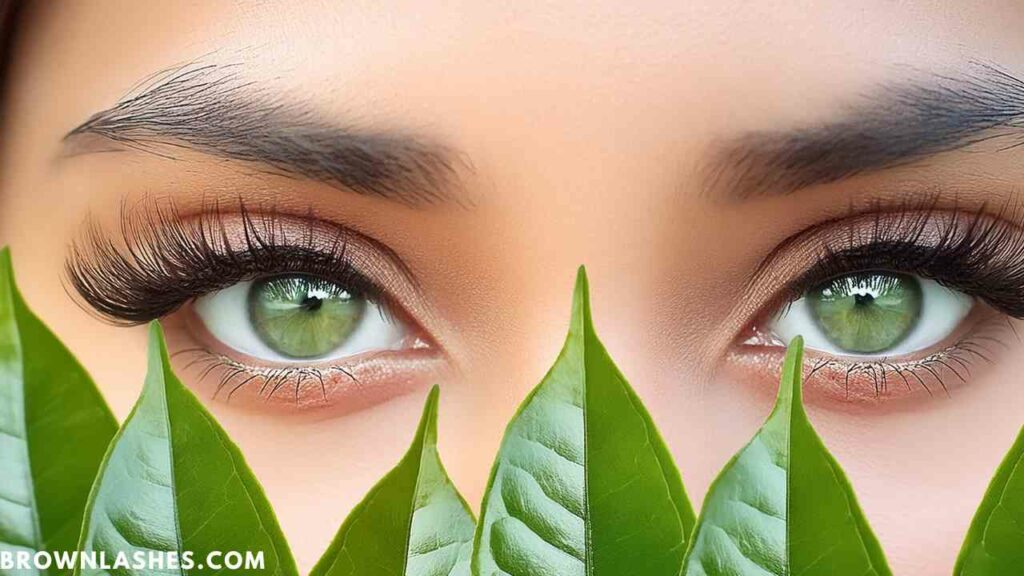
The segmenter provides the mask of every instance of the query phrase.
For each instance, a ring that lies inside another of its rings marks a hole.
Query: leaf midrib
[[[416,472],[416,478],[411,495],[409,506],[411,512],[408,516],[408,521],[405,530],[403,561],[401,576],[405,576],[408,572],[411,545],[412,527],[416,510],[416,503],[419,493],[420,485],[422,481],[422,472],[426,430],[423,430],[424,437],[419,439],[419,453],[416,458],[417,465]]]
[[[790,389],[788,401],[786,408],[788,412],[785,434],[786,450],[786,466],[785,470],[786,478],[786,522],[785,551],[784,574],[791,574],[792,554],[791,550],[792,534],[792,467],[793,445],[792,432],[794,421],[794,412],[793,408],[795,393],[794,372],[786,384]]]
[[[178,496],[174,449],[174,442],[172,420],[167,383],[167,377],[161,352],[160,384],[159,383],[163,401],[164,423],[166,430],[169,463],[171,498],[173,511],[175,535],[178,553],[183,552],[183,546],[180,514],[178,502]],[[189,571],[181,564],[178,572],[184,576],[188,576]]]
[[[791,499],[793,492],[792,487],[793,429],[798,416],[806,420],[807,416],[802,406],[802,363],[797,363],[788,383],[790,391],[787,409],[789,413],[786,431],[787,460],[786,473],[786,496],[787,500],[786,517],[786,561],[785,566],[786,574],[792,574],[791,565],[792,561],[791,544],[792,540]],[[867,560],[869,569],[871,574],[879,574],[872,555],[864,539],[861,527],[854,516],[851,504],[851,494],[846,490],[841,490],[845,506],[846,518],[854,518],[854,532]],[[825,456],[826,463],[832,479],[836,485],[842,486],[843,484],[833,461]],[[834,549],[835,544],[825,553],[820,556],[818,561]]]
[[[587,367],[589,359],[588,332],[590,325],[589,295],[587,295],[580,304],[582,308],[578,317],[579,326],[577,336],[580,340],[582,358],[581,367],[581,380],[582,386],[581,403],[583,422],[583,448],[582,452],[583,470],[583,491],[584,495],[583,512],[585,542],[584,543],[584,568],[587,576],[593,576],[594,568],[592,554],[592,524],[590,514],[590,498],[589,441],[588,426],[589,422],[588,413],[588,390]]]

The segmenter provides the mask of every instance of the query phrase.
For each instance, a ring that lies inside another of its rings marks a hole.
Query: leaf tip
[[[166,344],[165,336],[159,321],[155,320],[149,323],[148,330],[149,335],[148,344],[148,364],[147,369],[150,375],[161,374],[165,377],[160,378],[161,384],[167,381],[167,374],[172,373],[169,357]],[[147,378],[147,382],[152,381],[152,378]]]
[[[11,252],[9,246],[0,247],[0,305],[5,310],[10,310],[14,305],[15,301],[20,301],[21,297],[19,293],[15,282]],[[11,310],[11,314],[15,313]]]
[[[439,385],[434,384],[429,392],[425,402],[417,436],[424,438],[427,444],[436,444],[437,428],[439,397],[440,390]]]
[[[787,348],[787,354],[791,354],[802,357],[804,342],[802,335],[795,335],[791,340]]]
[[[585,267],[581,265],[578,269],[574,291],[573,304],[573,324],[588,327],[592,326],[590,304],[589,283]]]
[[[0,283],[5,285],[13,283],[13,266],[10,247],[4,246],[0,248]]]
[[[158,321],[154,320],[148,323],[149,343],[151,349],[159,350],[165,346],[165,340],[163,331]]]
[[[789,342],[783,364],[780,385],[778,393],[777,405],[783,405],[800,404],[802,396],[802,366],[804,342],[802,336],[797,335]]]
[[[434,384],[431,388],[429,392],[427,397],[425,411],[432,409],[436,414],[436,408],[439,400],[440,388],[438,384]]]

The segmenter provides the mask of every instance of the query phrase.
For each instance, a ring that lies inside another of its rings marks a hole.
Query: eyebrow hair
[[[243,79],[236,64],[192,64],[163,71],[143,82],[111,108],[96,113],[64,136],[66,148],[73,154],[84,148],[74,146],[79,136],[94,135],[130,148],[172,158],[173,147],[187,148],[217,157],[265,165],[275,174],[310,179],[365,195],[417,206],[459,201],[452,192],[458,180],[455,162],[462,159],[446,146],[417,136],[389,131],[371,131],[338,124],[297,103],[287,103],[271,96],[253,81]]]
[[[838,122],[792,131],[758,132],[718,145],[703,172],[705,190],[730,200],[742,200],[761,196],[786,195],[811,186],[832,183],[866,173],[906,165],[940,153],[957,150],[989,140],[1007,139],[997,150],[1005,150],[1024,145],[1024,81],[988,64],[971,63],[968,73],[958,76],[931,76],[927,80],[879,88]]]

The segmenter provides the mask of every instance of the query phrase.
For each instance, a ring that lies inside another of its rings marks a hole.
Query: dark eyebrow
[[[790,131],[754,133],[720,145],[714,149],[704,173],[705,190],[733,201],[759,196],[787,194],[815,185],[831,183],[862,174],[912,163],[936,154],[957,150],[988,140],[1001,139],[999,151],[1024,145],[1024,81],[994,66],[973,63],[966,74],[958,76],[928,76],[925,80],[881,88],[870,94],[839,121],[825,125]]]
[[[71,154],[91,151],[80,137],[91,135],[131,148],[170,157],[177,146],[218,157],[264,165],[273,173],[319,181],[361,194],[418,206],[458,200],[453,192],[458,179],[456,163],[462,159],[444,145],[417,136],[389,131],[371,131],[338,124],[306,107],[271,96],[266,89],[242,77],[236,65],[192,64],[158,73],[110,108],[97,113],[65,135],[65,146]]]

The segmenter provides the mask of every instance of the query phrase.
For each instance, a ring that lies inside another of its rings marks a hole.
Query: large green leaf
[[[705,499],[684,568],[686,576],[783,575],[820,576],[881,576],[891,574],[883,554],[860,509],[845,475],[811,426],[802,404],[801,377],[803,341],[798,337],[791,342],[785,358],[777,401],[769,418],[747,446],[728,463],[711,487]]]
[[[27,307],[14,282],[10,252],[6,248],[0,251],[0,551],[69,551],[75,548],[89,490],[107,446],[118,425],[86,372],[60,342]],[[62,574],[66,572],[52,568],[49,574]],[[0,575],[15,574],[0,568]]]
[[[310,576],[384,576],[429,576],[468,575],[470,554],[475,524],[472,513],[446,474],[437,452],[437,420],[438,390],[436,386],[429,395],[418,430],[410,448],[399,464],[380,481],[346,519],[327,551],[312,572]]]
[[[211,416],[172,373],[161,329],[155,321],[150,327],[149,364],[145,385],[137,404],[112,443],[90,497],[80,547],[85,552],[105,553],[111,564],[119,553],[135,558],[134,554],[155,551],[191,553],[197,565],[203,563],[210,551],[263,552],[264,570],[246,570],[246,574],[297,575],[294,561],[264,493],[237,448]],[[127,569],[123,570],[83,569],[75,574],[160,575],[212,574],[217,572],[204,565],[204,569]]]
[[[678,473],[663,442],[640,401],[611,360],[594,331],[590,314],[587,280],[582,268],[577,279],[570,329],[564,347],[550,371],[523,404],[506,431],[483,504],[476,536],[472,568],[475,575],[553,576],[676,575],[695,519]]]
[[[1020,574],[1024,568],[1024,429],[1020,434],[999,468],[986,493],[969,529],[954,571],[955,576],[1006,576]]]

